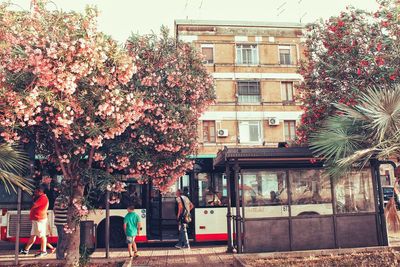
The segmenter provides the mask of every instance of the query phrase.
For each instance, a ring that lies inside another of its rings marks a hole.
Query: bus
[[[176,190],[180,189],[189,197],[196,207],[192,213],[193,220],[188,230],[189,238],[194,241],[200,242],[209,241],[220,241],[227,240],[226,227],[226,206],[221,200],[226,202],[222,196],[226,194],[226,179],[221,173],[211,175],[202,173],[195,176],[198,184],[194,185],[194,174],[183,175],[167,192],[161,192],[155,187],[150,184],[140,184],[133,180],[126,180],[126,191],[119,195],[119,202],[113,203],[114,194],[111,194],[110,209],[110,247],[121,247],[125,245],[125,236],[123,228],[123,219],[127,212],[127,206],[133,202],[135,208],[135,212],[141,217],[142,225],[141,235],[136,238],[137,242],[172,242],[178,240],[178,224],[176,220],[175,197]],[[0,188],[1,224],[1,240],[15,242],[17,215],[16,206],[17,198],[15,193],[9,194]],[[99,196],[94,202],[95,209],[91,210],[88,215],[83,218],[84,221],[94,221],[97,247],[104,247],[106,214],[105,207],[105,194]],[[32,203],[31,196],[24,193],[23,195],[20,234],[20,242],[25,243],[29,239],[31,224],[29,218],[29,209]],[[52,209],[54,199],[50,199],[49,217],[50,233],[48,241],[54,244],[57,240],[57,232],[54,223],[54,217]],[[213,188],[211,183],[215,183],[217,187]]]
[[[166,192],[161,192],[151,184],[140,184],[133,180],[126,180],[126,191],[119,196],[120,201],[110,204],[110,247],[121,247],[125,245],[125,237],[123,229],[123,219],[127,212],[126,208],[130,203],[134,203],[136,213],[142,218],[142,229],[141,234],[136,240],[143,243],[166,242],[175,242],[178,238],[178,227],[176,219],[175,201],[175,192],[179,189],[190,198],[195,207],[191,214],[193,219],[188,230],[189,239],[196,242],[223,241],[228,241],[227,223],[228,185],[231,192],[231,202],[233,207],[235,202],[235,185],[229,181],[222,171],[213,169],[212,160],[204,161],[196,163],[198,169],[183,176]],[[246,218],[275,217],[289,217],[289,204],[291,216],[329,215],[333,213],[331,182],[323,173],[321,168],[282,169],[264,168],[242,170],[240,174],[241,183],[239,188],[241,196],[240,205],[244,207]],[[346,212],[363,208],[367,209],[370,205],[368,201],[372,198],[372,184],[364,182],[371,172],[367,171],[354,175],[336,186],[335,195],[337,202],[336,210]],[[0,190],[1,220],[1,240],[15,242],[17,214],[15,208],[16,198],[15,194],[10,195]],[[105,205],[104,195],[99,194],[94,201],[95,208],[83,220],[93,221],[95,229],[95,239],[98,247],[103,247],[105,238]],[[29,208],[31,204],[30,196],[23,194],[20,240],[22,243],[27,242],[30,233]],[[394,176],[390,166],[381,166],[381,178],[384,185],[392,185]],[[51,230],[49,242],[57,242],[57,233],[53,220],[53,214],[50,208],[49,213],[49,222]],[[235,215],[234,208],[231,215]]]

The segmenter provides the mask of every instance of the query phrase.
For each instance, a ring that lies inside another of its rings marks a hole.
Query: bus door
[[[167,192],[161,193],[155,186],[149,185],[151,189],[149,193],[149,205],[148,224],[147,231],[149,240],[168,241],[178,240],[178,224],[176,220],[176,198],[175,194],[178,189],[181,189],[190,199],[190,182],[189,175],[185,175],[178,179],[176,183],[170,187]],[[190,231],[189,236],[190,238]]]

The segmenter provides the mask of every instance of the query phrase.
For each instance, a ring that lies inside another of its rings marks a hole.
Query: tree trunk
[[[79,260],[80,256],[79,252],[80,242],[80,223],[77,223],[77,216],[79,216],[78,208],[73,204],[73,200],[81,200],[83,196],[84,186],[78,183],[78,184],[73,186],[73,196],[70,201],[70,204],[68,212],[69,216],[68,217],[68,228],[72,230],[72,233],[67,233],[66,235],[67,237],[65,241],[65,246],[66,257],[65,255],[66,260],[65,265],[70,267],[75,266],[79,266]]]

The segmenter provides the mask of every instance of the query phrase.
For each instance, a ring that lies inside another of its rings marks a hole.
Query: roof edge
[[[200,20],[180,19],[175,19],[174,22],[176,26],[183,25],[187,25],[210,26],[230,26],[239,27],[243,26],[250,27],[265,27],[286,28],[304,28],[305,24],[301,23],[289,22],[269,22],[257,21],[223,20]]]

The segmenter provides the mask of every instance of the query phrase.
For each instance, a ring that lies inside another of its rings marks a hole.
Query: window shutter
[[[237,45],[239,46],[236,46],[236,56],[237,56],[236,60],[237,64],[242,64],[242,51],[241,46]]]
[[[241,122],[239,123],[239,127],[240,143],[250,142],[249,127],[249,123],[247,122]]]

